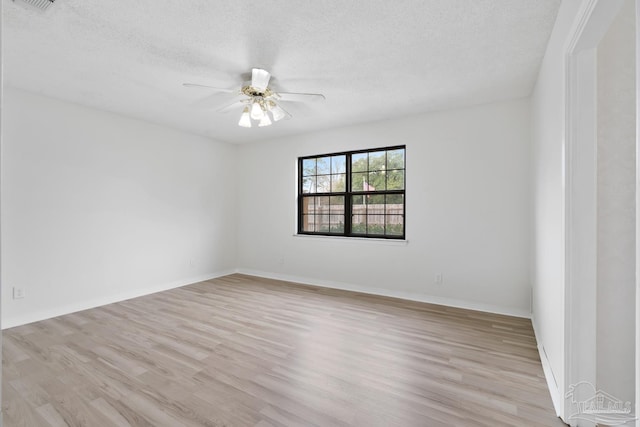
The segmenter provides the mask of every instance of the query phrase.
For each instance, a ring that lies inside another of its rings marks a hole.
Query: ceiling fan
[[[301,102],[321,100],[325,99],[324,95],[313,93],[297,93],[276,91],[268,86],[272,75],[267,70],[253,67],[251,81],[245,82],[239,90],[221,88],[191,83],[182,83],[186,87],[207,88],[220,92],[235,93],[242,98],[216,110],[222,113],[244,106],[238,125],[247,128],[252,127],[252,121],[257,121],[259,127],[267,126],[284,118],[293,117],[280,105],[280,101],[291,102]]]

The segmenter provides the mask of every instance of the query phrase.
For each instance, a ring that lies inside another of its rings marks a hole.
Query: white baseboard
[[[6,319],[2,319],[2,330],[63,315],[85,310],[151,294],[176,288],[199,282],[224,276],[235,273],[235,269],[223,271],[192,277],[177,281],[161,284],[154,286],[108,296],[75,303],[67,305],[28,313]]]
[[[398,291],[380,288],[374,288],[358,285],[269,272],[249,269],[241,268],[234,270],[227,270],[189,278],[142,289],[137,289],[127,292],[80,302],[58,307],[28,313],[10,318],[2,319],[2,330],[34,322],[101,306],[180,287],[199,282],[235,273],[239,273],[261,277],[335,289],[352,291],[375,295],[391,297],[413,301],[422,302],[512,316],[526,318],[530,318],[530,313],[526,310],[522,310],[469,301],[448,298],[428,295],[412,292]]]
[[[555,411],[557,416],[562,419],[564,410],[563,402],[564,404],[563,394],[558,387],[554,374],[540,338],[537,332],[535,319],[532,315],[532,324],[537,344],[539,354],[545,377]]]
[[[497,306],[482,303],[428,295],[412,292],[399,291],[380,288],[373,288],[360,285],[317,279],[243,268],[238,268],[237,272],[243,274],[310,285],[335,289],[346,290],[375,295],[391,297],[413,301],[429,303],[453,307],[473,310],[524,318],[530,318],[531,314],[528,310]]]

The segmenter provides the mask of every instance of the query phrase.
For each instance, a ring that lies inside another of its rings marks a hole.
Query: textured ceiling
[[[531,92],[561,0],[380,0],[358,1],[332,0],[301,1],[121,0],[58,0],[45,13],[19,2],[5,0],[3,20],[3,61],[6,84],[45,95],[130,116],[230,142],[245,142],[430,111],[528,96]],[[229,95],[181,86],[183,81],[229,88],[239,87],[253,66],[271,71],[273,86],[283,91],[324,93],[326,101],[308,104],[282,103],[295,117],[266,128],[238,128],[239,110],[224,114],[215,112],[216,107],[228,103]]]

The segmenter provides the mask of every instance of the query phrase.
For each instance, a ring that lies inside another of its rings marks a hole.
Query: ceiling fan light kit
[[[261,100],[257,97],[253,99],[251,111],[251,119],[256,120],[261,120],[264,115],[263,109],[261,105]]]
[[[240,119],[238,123],[239,126],[247,128],[249,128],[253,125],[251,123],[250,110],[248,106],[247,105],[244,109]]]
[[[259,124],[258,126],[260,127],[269,126],[273,123],[272,122],[269,117],[268,114],[265,113],[261,119]]]
[[[252,128],[252,121],[258,121],[258,127],[270,126],[273,122],[277,122],[283,119],[293,117],[277,102],[281,101],[294,102],[300,102],[318,100],[324,100],[325,98],[323,94],[305,93],[276,92],[268,86],[271,76],[269,72],[263,69],[253,68],[251,82],[247,82],[239,91],[238,95],[247,97],[236,101],[231,104],[218,109],[217,112],[227,112],[236,107],[244,106],[238,123],[239,127]],[[221,92],[234,92],[232,90],[190,83],[182,84],[187,87],[203,87],[215,90]]]
[[[276,122],[286,117],[286,112],[278,105],[273,101],[269,101],[268,104],[270,111],[271,112],[273,117]]]

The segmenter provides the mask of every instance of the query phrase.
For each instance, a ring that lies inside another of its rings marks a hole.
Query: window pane
[[[385,195],[377,195],[373,194],[375,195],[368,195],[367,198],[367,205],[368,203],[370,209],[374,207],[374,206],[381,210],[382,211],[378,213],[380,214],[384,214]],[[369,213],[373,213],[370,210]]]
[[[340,233],[344,232],[344,215],[331,215],[330,218],[330,231],[333,232],[340,232]]]
[[[385,235],[403,235],[403,231],[404,225],[403,227],[404,217],[401,215],[386,215],[386,226]]]
[[[303,214],[308,214],[313,215],[322,213],[323,206],[321,204],[328,197],[305,197],[303,200]],[[328,207],[324,208],[328,210]]]
[[[357,224],[361,223],[365,227],[366,223],[366,218],[367,206],[364,202],[366,196],[354,196],[352,199],[351,214],[352,212],[352,224]],[[367,229],[362,227],[361,233],[364,233]]]
[[[323,232],[325,233],[330,231],[330,216],[328,213],[328,209],[324,210],[323,209],[323,214],[319,215],[316,215],[316,232]]]
[[[386,169],[386,151],[380,151],[376,152],[370,152],[369,156],[368,171],[378,171]]]
[[[387,190],[400,190],[404,189],[404,170],[393,170],[391,171],[387,171],[386,176],[387,174]]]
[[[393,150],[387,151],[387,169],[405,169],[404,162],[404,157],[405,149],[399,149],[397,150]]]
[[[375,172],[369,172],[367,180],[368,186],[368,190],[364,191],[381,191],[385,190],[385,171],[377,171]]]
[[[344,192],[345,190],[346,182],[346,174],[333,174],[335,175],[331,175],[331,191],[334,192]]]
[[[404,213],[403,196],[401,195],[387,195],[386,202],[386,214],[394,214],[401,215]]]
[[[387,195],[386,196],[386,203],[390,205],[398,204],[402,205],[404,201],[404,195],[402,194],[389,194]]]
[[[352,183],[351,181],[352,186],[351,191],[357,192],[360,191],[367,191],[369,190],[365,190],[365,184],[367,180],[367,174],[365,173],[352,173]]]
[[[316,197],[316,210],[317,212],[322,210],[323,209],[327,210],[328,211],[330,203],[330,197],[328,196],[318,196],[320,197]]]
[[[367,215],[367,234],[373,234],[377,235],[384,234],[385,215]]]
[[[315,216],[313,215],[303,215],[302,218],[302,230],[304,231],[311,232],[315,231],[315,224],[314,226],[315,220]]]
[[[309,177],[304,177],[303,180],[302,187],[303,185],[302,192],[305,193],[312,193],[316,192],[316,178],[315,176],[311,176]]]
[[[366,215],[352,215],[352,233],[355,234],[366,234]]]
[[[333,196],[331,197],[330,198],[330,212],[333,214],[344,214],[344,197],[342,196]]]
[[[367,153],[360,153],[351,155],[352,163],[352,172],[366,172],[368,168],[367,161],[368,157]]]
[[[321,158],[317,158],[317,174],[319,175],[326,174],[330,174],[330,157],[319,157]]]
[[[314,158],[312,159],[304,159],[303,162],[303,176],[308,176],[315,175],[316,173],[316,159]]]
[[[318,176],[317,177],[317,185],[316,192],[319,193],[326,193],[330,192],[330,185],[331,181],[330,179],[330,175],[320,175]]]
[[[345,173],[346,171],[346,156],[342,155],[340,156],[333,156],[331,159],[331,173],[334,174],[338,174]]]
[[[302,213],[305,214],[309,214],[313,213],[314,205],[314,198],[312,197],[303,197],[302,200]]]

